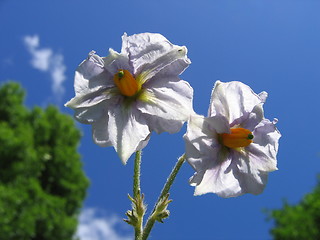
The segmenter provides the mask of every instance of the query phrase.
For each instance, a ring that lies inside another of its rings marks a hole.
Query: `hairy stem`
[[[146,224],[143,230],[142,239],[142,240],[146,240],[147,239],[156,220],[156,211],[155,213],[158,204],[163,197],[167,196],[174,181],[182,165],[185,161],[186,157],[184,153],[178,160],[176,164],[170,174],[164,186],[152,212],[148,219]]]
[[[140,174],[141,156],[141,151],[137,151],[135,156],[134,167],[133,187],[133,198],[137,200],[140,196]],[[143,227],[142,228],[143,222],[143,216],[138,216],[137,223],[135,227],[135,240],[141,240],[142,233]]]
[[[140,174],[141,156],[141,151],[137,151],[135,156],[134,169],[133,186],[133,198],[136,198],[140,192]]]

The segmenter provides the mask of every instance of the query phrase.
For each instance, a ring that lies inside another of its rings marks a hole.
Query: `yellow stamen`
[[[222,144],[227,147],[232,148],[247,147],[250,143],[254,142],[252,140],[254,136],[253,136],[252,132],[247,129],[241,128],[234,128],[229,130],[232,132],[229,134],[227,133],[219,134],[219,137]]]
[[[140,91],[141,87],[136,80],[128,70],[120,69],[114,76],[114,82],[117,87],[123,96],[131,97],[133,96]]]

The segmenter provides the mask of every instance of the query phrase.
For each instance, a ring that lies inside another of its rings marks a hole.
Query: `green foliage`
[[[290,205],[285,202],[283,208],[278,210],[274,210],[270,211],[269,216],[274,219],[275,225],[273,229],[271,229],[271,233],[276,240],[309,240],[320,239],[320,180],[314,190],[310,193],[305,195],[303,199],[296,205]]]
[[[75,126],[72,118],[59,112],[55,106],[49,106],[44,110],[38,107],[29,110],[23,104],[25,93],[18,83],[10,82],[3,85],[0,89],[0,239],[13,240],[66,240],[71,239],[76,229],[78,212],[81,207],[88,185],[88,181],[83,172],[80,156],[77,152],[77,147],[81,136],[79,131]]]

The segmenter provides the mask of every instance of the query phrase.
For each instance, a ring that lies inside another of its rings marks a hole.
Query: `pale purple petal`
[[[268,96],[268,93],[264,91],[258,94],[258,95],[262,102],[263,103],[265,103]]]
[[[114,86],[112,81],[112,77],[109,73],[105,71],[104,67],[104,63],[102,59],[93,51],[89,53],[88,58],[81,63],[78,67],[75,73],[75,81],[74,86],[76,95],[83,95],[91,92],[91,89],[95,90],[95,89],[111,87]]]
[[[270,154],[267,148],[269,147],[264,147],[259,145],[255,143],[253,143],[248,146],[246,150],[248,155],[248,161],[250,161],[250,167],[261,171],[270,172],[277,170],[277,161],[275,157]]]
[[[268,177],[268,173],[259,171],[253,169],[253,171],[247,174],[241,173],[240,174],[236,176],[241,188],[241,193],[238,194],[232,197],[234,197],[239,196],[244,194],[249,193],[256,195],[261,194],[263,191],[267,183]]]
[[[240,126],[253,132],[256,127],[264,118],[264,114],[263,110],[262,103],[261,104],[257,104],[249,114],[247,119],[244,119],[240,118],[234,121],[235,125],[240,125]]]
[[[108,124],[107,130],[105,134],[105,138],[111,142],[123,163],[125,164],[130,156],[136,151],[141,149],[147,143],[141,143],[148,140],[150,132],[147,124],[141,113],[133,108],[127,108],[120,106],[109,110],[108,114],[109,114]]]
[[[86,108],[94,106],[106,100],[110,99],[114,96],[113,93],[112,95],[113,89],[108,89],[98,88],[96,89],[91,89],[90,92],[81,92],[83,93],[77,95],[65,104],[66,107],[69,107],[73,109]]]
[[[113,142],[110,140],[109,131],[109,119],[108,115],[105,115],[97,121],[93,122],[92,125],[92,136],[95,143],[100,146],[103,147],[113,146]]]
[[[228,123],[228,121],[224,116],[218,115],[219,116],[209,117],[205,118],[205,123],[207,123],[203,126],[203,130],[207,132],[206,133],[209,137],[213,131],[219,134],[224,133],[230,133],[230,127]],[[215,136],[216,138],[216,135]]]
[[[269,121],[268,119],[264,119],[255,129],[253,132],[254,137],[253,142],[254,140],[254,144],[252,144],[256,149],[261,151],[271,159],[273,159],[273,161],[276,161],[276,157],[278,150],[279,140],[281,136],[280,132],[276,128],[274,123]]]
[[[145,80],[149,80],[154,76],[161,71],[165,75],[172,75],[176,76],[183,72],[186,68],[191,62],[187,57],[187,49],[183,45],[183,47],[171,44],[166,38],[159,34],[149,33],[144,33],[140,34],[136,34],[131,36],[123,35],[123,45],[121,53],[128,56],[130,60],[130,64],[134,70],[134,73],[136,76],[142,73],[144,76]]]
[[[230,150],[223,156],[221,150],[219,154],[215,159],[217,160],[212,161],[215,165],[206,169],[200,184],[196,185],[195,194],[195,195],[199,195],[207,193],[214,193],[221,197],[226,198],[235,197],[240,196],[247,193],[255,194],[260,194],[263,190],[267,182],[267,173],[259,170],[251,166],[249,160],[244,157],[242,153],[235,150]],[[199,176],[196,177],[200,180]],[[223,151],[226,151],[225,147]]]
[[[193,112],[192,106],[192,102],[193,90],[187,82],[183,81],[174,82],[169,80],[168,78],[166,82],[163,78],[162,80],[158,82],[157,86],[149,86],[145,93],[149,96],[147,101],[137,101],[137,107],[141,112],[145,114],[149,124],[150,129],[160,133],[164,131],[171,133],[179,131],[183,124],[189,117]],[[165,82],[165,84],[159,84]]]
[[[109,72],[113,79],[114,74],[115,74],[121,69],[125,69],[129,71],[132,75],[134,72],[132,71],[134,71],[132,67],[129,63],[129,59],[127,55],[123,54],[120,54],[112,49],[109,49],[109,54],[107,57],[103,58],[104,64],[104,68]]]
[[[122,137],[123,133],[116,133],[116,134],[120,135],[118,139],[113,136],[110,136],[110,128],[113,128],[114,132],[118,130],[113,125],[111,125],[115,123],[110,120],[108,115],[104,115],[103,117],[99,119],[99,121],[93,123],[92,126],[92,131],[94,142],[101,147],[116,146],[114,142],[119,140],[122,141],[121,138]],[[140,143],[138,139],[137,141],[138,143],[136,147],[132,152],[130,155],[134,152],[143,149],[147,144],[150,138],[150,134],[145,137],[143,136],[140,141]],[[135,130],[129,128],[134,126],[139,128],[139,124],[132,123],[134,124],[130,125],[132,126],[122,127],[128,131],[133,131]],[[126,154],[128,155],[128,153],[122,153],[121,154],[121,149],[120,147],[118,151],[119,156],[124,154],[123,162],[125,165],[126,161]],[[130,144],[135,145],[135,142]],[[121,144],[116,145],[119,147]],[[132,136],[132,139],[134,139],[134,136]],[[123,134],[126,134],[129,132],[127,132]]]
[[[200,195],[208,193],[214,193],[221,197],[227,198],[228,197],[233,197],[238,196],[241,192],[241,188],[238,181],[235,177],[234,172],[237,171],[237,167],[234,161],[229,158],[221,159],[222,163],[217,161],[213,167],[206,170],[200,184],[196,186],[195,191],[195,195]]]
[[[84,108],[90,107],[98,104],[105,100],[109,99],[114,95],[110,94],[115,86],[113,82],[112,77],[104,68],[104,63],[102,59],[92,51],[89,54],[88,58],[80,64],[75,73],[75,84],[74,82],[76,96],[64,105],[73,109]]]
[[[140,142],[136,149],[136,151],[141,150],[145,147],[146,147],[146,146],[148,143],[150,139],[151,135],[151,133],[149,133],[149,134],[145,139]]]
[[[217,140],[217,135],[210,125],[213,122],[208,122],[203,116],[197,115],[192,115],[188,121],[187,132],[183,137],[185,141],[186,145],[186,150],[187,160],[194,169],[198,172],[202,172],[204,173],[207,168],[212,165],[213,161],[211,161],[213,156],[216,156],[219,151],[221,147]]]
[[[224,83],[217,81],[214,87],[212,92],[210,105],[209,107],[208,116],[220,115],[224,116],[229,120],[230,126],[233,126],[235,120],[243,119],[247,119],[249,114],[257,104],[261,103],[266,99],[261,99],[258,95],[254,93],[250,87],[240,82],[233,81],[233,82]]]
[[[257,163],[255,158],[251,158],[251,155],[248,154],[248,155],[242,152],[233,151],[233,161],[237,161],[241,163],[238,164],[238,171],[235,171],[235,176],[239,182],[241,189],[241,193],[238,194],[240,195],[248,193],[254,194],[256,195],[261,193],[264,189],[268,179],[268,172],[262,171],[257,168]],[[262,166],[262,163],[261,165],[258,166]]]
[[[123,97],[119,96],[115,96],[110,99],[101,102],[95,105],[89,107],[85,107],[75,108],[74,117],[80,122],[84,124],[90,124],[94,122],[107,115],[109,114],[107,112],[109,108],[112,108],[117,105],[121,103]]]

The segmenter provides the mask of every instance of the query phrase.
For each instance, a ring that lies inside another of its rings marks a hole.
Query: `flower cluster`
[[[120,53],[110,49],[108,57],[100,57],[92,51],[86,60],[81,63],[75,73],[75,97],[65,104],[75,110],[74,116],[79,122],[92,125],[93,141],[100,146],[113,146],[124,164],[134,152],[142,149],[146,146],[153,131],[159,133],[164,132],[175,133],[180,130],[184,122],[188,121],[187,131],[184,137],[186,144],[186,159],[196,172],[190,180],[190,184],[195,186],[195,196],[211,192],[223,197],[234,197],[247,193],[258,194],[262,192],[266,184],[268,173],[277,169],[277,161],[278,141],[281,135],[275,126],[276,120],[270,121],[264,118],[263,105],[268,93],[255,94],[245,83],[233,82],[224,83],[217,81],[213,89],[207,118],[194,113],[192,106],[193,90],[187,82],[180,79],[179,75],[190,65],[186,47],[174,45],[160,34],[144,33],[130,36],[124,34],[122,38],[122,48]]]

